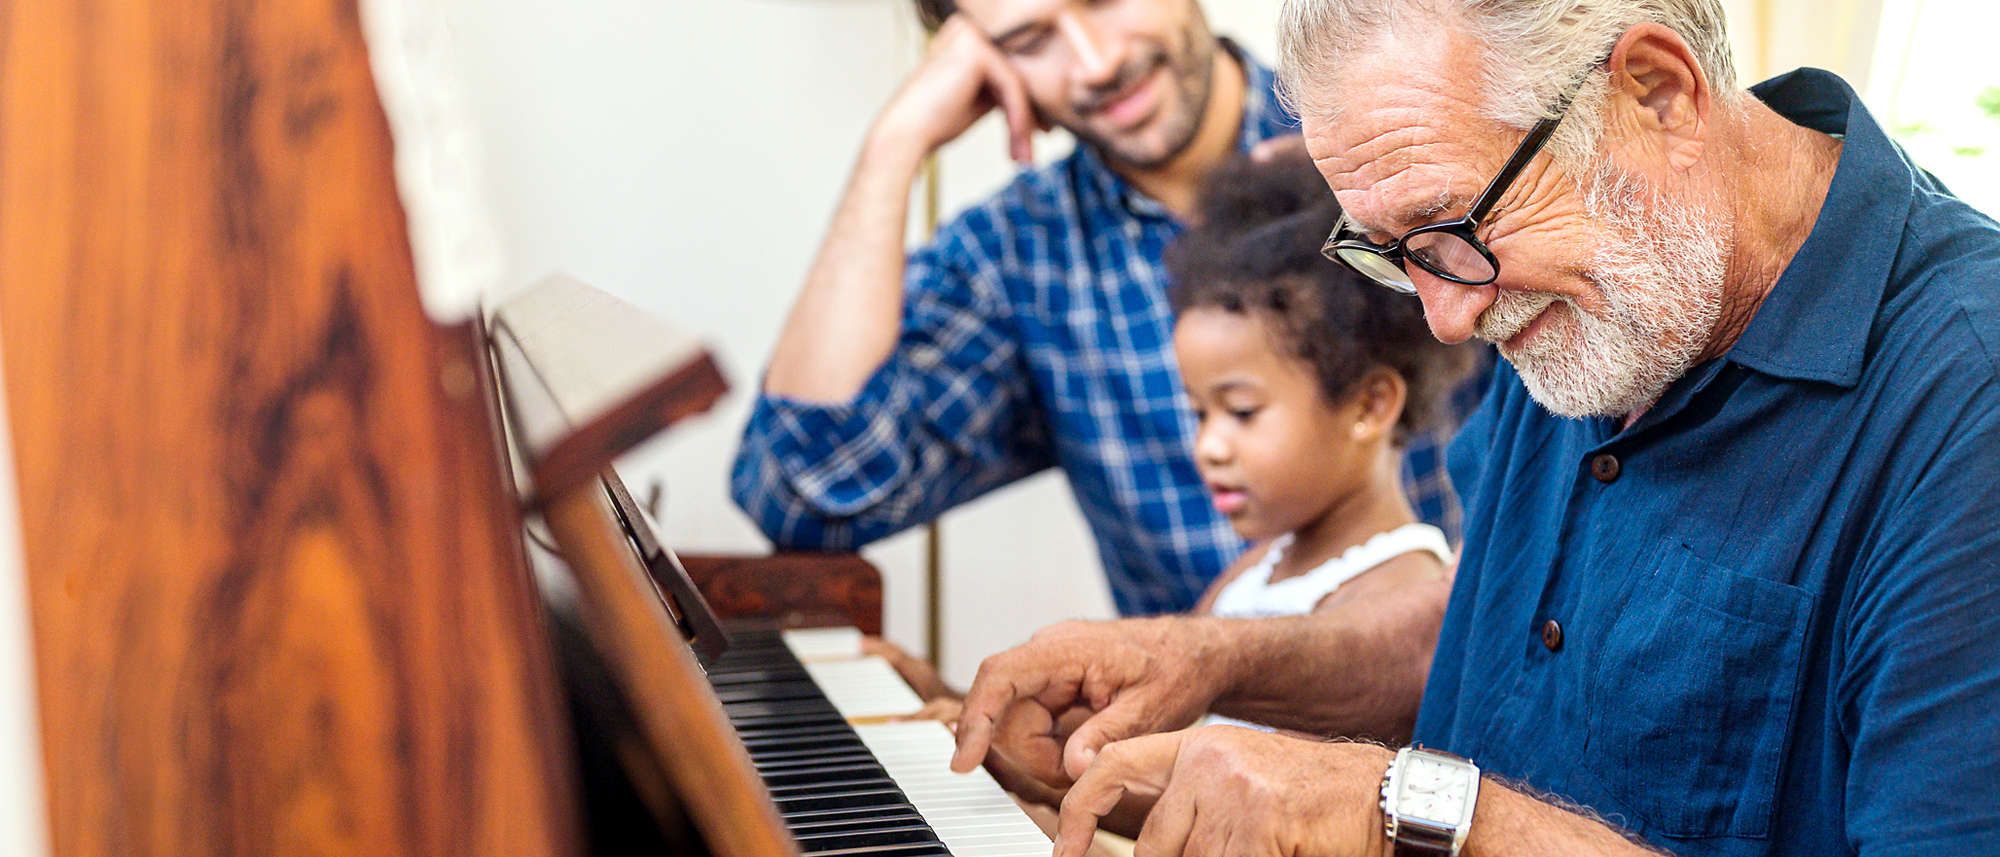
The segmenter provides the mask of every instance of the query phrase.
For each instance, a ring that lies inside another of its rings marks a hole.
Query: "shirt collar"
[[[1840,77],[1818,69],[1801,69],[1756,85],[1751,92],[1780,115],[1806,128],[1842,136],[1844,143],[1834,177],[1812,230],[1726,358],[1768,375],[1852,386],[1861,379],[1869,336],[1882,299],[1913,196],[1914,173],[1899,151],[1861,103],[1858,96]]]
[[[1299,122],[1278,98],[1274,73],[1231,39],[1224,37],[1218,41],[1238,62],[1244,73],[1246,94],[1238,138],[1238,152],[1245,152],[1264,140],[1284,134],[1298,132]],[[1106,199],[1119,201],[1133,214],[1173,218],[1165,206],[1133,187],[1106,164],[1095,147],[1079,144],[1077,148],[1082,168],[1090,175]]]

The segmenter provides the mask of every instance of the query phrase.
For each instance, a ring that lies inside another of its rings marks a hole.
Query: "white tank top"
[[[1270,574],[1293,542],[1293,534],[1287,533],[1274,540],[1259,561],[1225,586],[1212,605],[1211,615],[1232,618],[1264,618],[1312,613],[1320,601],[1343,583],[1397,556],[1414,551],[1429,551],[1448,568],[1455,561],[1442,530],[1419,521],[1377,534],[1302,575],[1271,583]],[[1260,724],[1209,714],[1200,725],[1234,725],[1266,730],[1270,729]]]
[[[1257,618],[1309,614],[1318,603],[1342,584],[1396,556],[1413,551],[1429,551],[1448,567],[1455,561],[1442,530],[1419,521],[1375,535],[1304,574],[1273,583],[1269,580],[1273,570],[1294,541],[1291,532],[1276,538],[1259,561],[1224,587],[1212,605],[1211,615],[1233,618]]]

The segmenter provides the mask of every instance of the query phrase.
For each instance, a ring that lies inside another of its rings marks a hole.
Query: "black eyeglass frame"
[[[1347,267],[1370,281],[1404,294],[1416,294],[1414,282],[1394,283],[1363,270],[1339,255],[1344,250],[1367,252],[1381,257],[1403,269],[1402,260],[1409,259],[1431,274],[1452,282],[1467,285],[1483,285],[1496,281],[1499,271],[1499,261],[1474,231],[1528,163],[1544,146],[1566,114],[1568,106],[1566,102],[1558,115],[1537,121],[1499,172],[1477,198],[1465,216],[1415,228],[1386,245],[1365,240],[1354,228],[1347,214],[1343,212],[1321,250],[1322,255]],[[1485,259],[1491,271],[1490,275],[1477,279],[1458,276],[1427,261],[1423,255],[1406,252],[1407,242],[1413,237],[1445,231],[1462,240]]]

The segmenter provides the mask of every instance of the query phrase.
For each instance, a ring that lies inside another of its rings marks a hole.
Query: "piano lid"
[[[533,496],[543,498],[595,477],[619,455],[679,419],[710,407],[727,387],[702,343],[611,295],[565,276],[557,275],[545,279],[498,306],[491,324],[501,375],[510,400],[510,418],[528,453]]]

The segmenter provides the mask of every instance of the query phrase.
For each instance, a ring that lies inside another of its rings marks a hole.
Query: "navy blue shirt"
[[[1416,731],[1417,741],[1469,756],[1490,772],[1588,807],[1654,844],[1684,855],[2000,855],[2000,229],[1911,165],[1838,77],[1806,69],[1758,85],[1756,96],[1796,124],[1845,137],[1837,172],[1813,230],[1733,348],[1685,375],[1629,430],[1614,419],[1561,420],[1532,402],[1512,368],[1502,365],[1487,399],[1448,454],[1465,509],[1466,544]]]

